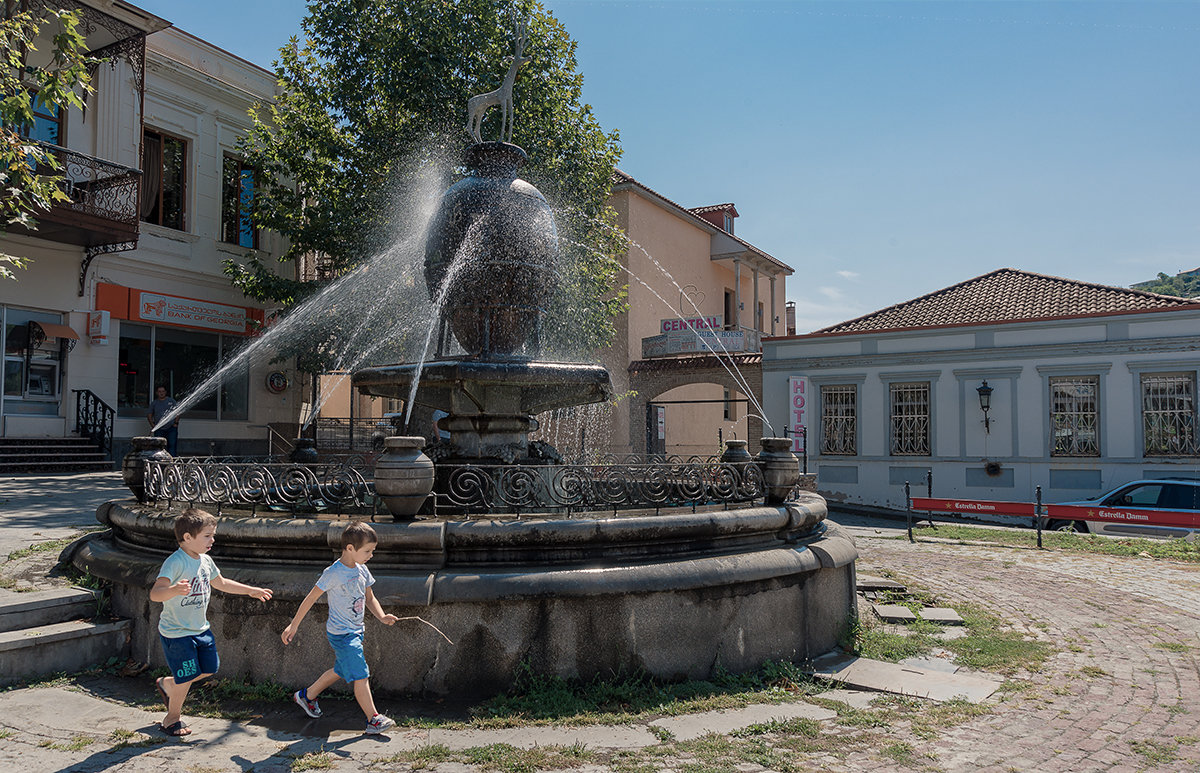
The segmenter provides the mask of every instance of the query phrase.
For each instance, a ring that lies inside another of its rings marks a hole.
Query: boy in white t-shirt
[[[323,593],[328,593],[328,619],[326,627],[327,638],[335,654],[335,666],[320,675],[310,686],[293,693],[293,700],[311,717],[320,717],[322,713],[316,699],[322,691],[342,679],[352,684],[355,698],[367,717],[366,734],[377,734],[395,725],[393,720],[377,712],[369,684],[370,673],[363,652],[364,610],[368,610],[384,624],[392,625],[399,619],[394,615],[384,613],[371,588],[375,581],[365,564],[372,558],[378,542],[375,531],[367,523],[353,522],[343,531],[341,540],[342,550],[340,558],[327,568],[301,604],[291,622],[280,635],[285,646],[293,639],[302,620]]]
[[[208,554],[214,544],[217,520],[211,513],[195,508],[188,508],[174,520],[174,532],[180,548],[165,560],[150,592],[150,601],[164,604],[158,627],[166,661],[173,675],[156,679],[156,685],[168,712],[159,726],[169,736],[186,736],[192,732],[181,719],[182,706],[192,683],[215,673],[219,666],[219,657],[207,617],[207,609],[212,589],[233,594],[250,596],[264,602],[272,597],[271,589],[250,586],[225,578]]]

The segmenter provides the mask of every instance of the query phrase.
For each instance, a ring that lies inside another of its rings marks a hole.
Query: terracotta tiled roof
[[[717,211],[728,210],[732,211],[735,216],[737,216],[735,205],[732,203],[725,203],[723,204],[709,205],[707,206],[692,208],[689,211],[695,214],[700,215],[710,212]]]
[[[1155,310],[1196,304],[1193,300],[1126,288],[1114,287],[1003,268],[914,299],[816,331],[813,335],[992,323]]]

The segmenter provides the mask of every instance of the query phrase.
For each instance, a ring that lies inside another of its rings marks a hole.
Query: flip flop
[[[165,734],[169,736],[178,737],[186,736],[191,734],[190,728],[181,720],[169,726],[163,726],[160,724],[159,729]]]
[[[169,710],[169,698],[161,683],[165,677],[159,677],[155,682],[157,690],[166,709]]]

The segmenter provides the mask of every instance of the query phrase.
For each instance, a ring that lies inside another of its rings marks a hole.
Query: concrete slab
[[[694,740],[710,733],[725,734],[758,724],[800,718],[806,718],[821,721],[835,718],[837,712],[805,703],[787,703],[778,705],[763,704],[750,706],[739,709],[719,710],[683,716],[660,718],[649,724],[670,732],[678,741]]]
[[[972,703],[982,702],[999,688],[1000,681],[972,675],[943,673],[932,670],[856,657],[839,653],[831,653],[815,660],[811,672],[814,676],[858,688],[926,698],[941,702],[960,697]]]
[[[896,623],[915,622],[918,618],[908,607],[901,605],[872,604],[872,607],[877,616],[885,622]]]
[[[645,727],[621,726],[590,726],[568,727],[546,726],[525,726],[525,727],[488,730],[455,730],[431,729],[428,733],[428,744],[441,744],[453,750],[459,750],[501,743],[524,749],[540,746],[568,746],[579,744],[588,748],[641,748],[656,745],[660,741]]]
[[[833,689],[818,694],[812,697],[837,701],[858,709],[868,709],[875,698],[880,697],[878,691],[871,691],[840,689]]]
[[[946,641],[963,638],[969,635],[969,631],[962,627],[948,627],[931,636],[942,641]]]
[[[947,659],[936,657],[914,657],[901,660],[899,664],[944,673],[955,673],[959,670],[959,666]]]
[[[858,574],[856,581],[857,590],[862,591],[870,590],[875,591],[885,590],[902,592],[906,592],[906,586],[900,583],[884,578],[868,575]]]
[[[920,617],[924,620],[944,625],[964,625],[964,620],[953,608],[924,608],[920,610]]]

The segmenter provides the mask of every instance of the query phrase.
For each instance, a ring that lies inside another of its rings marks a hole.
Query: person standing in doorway
[[[161,420],[178,406],[176,400],[169,396],[165,385],[158,385],[155,389],[155,398],[151,402],[147,416],[154,436],[165,438],[167,442],[167,450],[172,456],[176,455],[179,420],[178,416],[167,426],[155,429]]]

